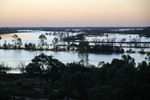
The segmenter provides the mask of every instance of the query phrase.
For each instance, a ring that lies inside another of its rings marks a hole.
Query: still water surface
[[[5,50],[1,49],[0,52],[0,61],[5,63],[9,66],[14,68],[17,67],[18,63],[21,62],[25,62],[27,64],[37,55],[41,54],[39,53],[44,53],[48,55],[52,55],[55,58],[63,62],[64,63],[77,62],[81,60],[78,57],[78,53],[74,52],[62,52],[46,51],[36,51],[20,50]],[[107,62],[111,62],[112,60],[112,59],[116,58],[121,59],[121,56],[124,54],[95,54],[89,53],[89,63],[97,66],[100,61],[104,61],[105,63]],[[145,54],[131,53],[132,54],[128,54],[136,60],[136,63],[138,63],[144,60],[146,56]],[[127,55],[127,53],[123,53],[126,55]]]
[[[18,50],[5,50],[1,49],[0,52],[0,62],[4,62],[5,63],[9,66],[15,68],[19,63],[20,62],[24,62],[27,64],[31,62],[31,58],[32,60],[35,56],[40,54],[41,53],[45,53],[45,54],[54,56],[54,58],[55,58],[63,62],[63,63],[78,62],[81,60],[78,57],[78,53],[76,52],[63,52],[45,51],[36,51]],[[29,32],[24,32],[14,33],[12,34],[17,34],[22,40],[23,44],[26,43],[34,43],[37,45],[39,44],[40,40],[38,39],[39,35],[47,33],[48,31],[33,31]],[[124,54],[94,54],[90,53],[89,56],[89,63],[94,65],[97,66],[100,61],[104,61],[106,64],[106,62],[110,62],[115,58],[121,59],[121,56]],[[126,38],[126,41],[130,41],[133,38],[140,38],[142,42],[143,41],[150,41],[150,38],[143,37],[139,37],[139,35],[135,34],[129,34],[131,35],[125,34],[111,34],[110,32],[109,37],[104,36],[98,37],[85,37],[89,40],[95,38],[102,40],[102,39],[107,40],[107,38],[116,38],[116,41],[118,41],[123,38]],[[129,54],[129,55],[135,59],[136,63],[138,63],[144,60],[146,56],[145,54],[141,54],[133,53],[134,54]],[[58,35],[54,36],[55,35],[46,35],[47,39],[46,42],[49,44],[51,44],[54,37],[59,37]],[[12,39],[14,38],[10,37],[12,38],[7,38],[0,40],[0,45],[4,45],[3,44],[5,40],[9,43],[13,44]],[[149,49],[145,49],[145,51],[149,51],[150,49],[148,48]],[[54,33],[50,31],[49,32],[50,33]],[[138,50],[134,49],[132,49],[136,51]],[[127,48],[127,50],[129,49],[131,48]],[[125,53],[126,54],[127,56],[127,53]],[[77,32],[76,34],[78,34]]]

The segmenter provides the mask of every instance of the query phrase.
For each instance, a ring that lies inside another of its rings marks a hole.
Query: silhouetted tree
[[[21,38],[17,37],[19,36],[15,34],[11,37],[15,38],[12,40],[14,43],[14,48],[20,48],[22,44],[22,42]]]
[[[46,36],[42,34],[39,36],[40,42],[40,46],[42,47],[46,44],[45,41],[46,40],[47,40]]]
[[[24,74],[25,72],[26,65],[25,62],[21,62],[18,64],[18,68],[21,73]]]
[[[46,75],[50,76],[51,80],[51,82],[53,82],[59,79],[60,79],[60,75],[59,75],[61,72],[62,70],[60,69],[64,67],[62,66],[65,66],[63,63],[58,60],[53,58],[52,56],[48,56],[42,53],[42,55],[41,53],[38,57],[37,55],[33,60],[32,58],[32,62],[28,64],[26,68],[26,72],[32,75],[33,74],[45,75],[48,76]],[[47,82],[48,82],[48,81],[47,77],[45,77]]]
[[[0,73],[5,73],[10,70],[12,69],[8,67],[5,63],[1,62],[0,67]]]
[[[20,48],[22,44],[22,42],[21,38],[18,38],[17,40],[17,44],[18,48]]]
[[[84,42],[80,42],[78,48],[79,53],[78,56],[80,60],[81,58],[80,63],[86,66],[88,66],[88,61],[89,61],[88,57],[89,49],[89,44],[90,43],[86,42],[82,41]]]
[[[123,38],[120,40],[119,46],[120,45],[121,48],[123,43],[123,42],[127,41],[125,40],[127,39]]]
[[[59,40],[56,36],[52,41],[54,47],[54,51],[55,49],[57,52],[58,46],[57,48],[57,44]]]

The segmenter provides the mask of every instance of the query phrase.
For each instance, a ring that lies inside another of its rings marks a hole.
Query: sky
[[[0,27],[90,27],[88,26],[97,27],[116,27],[114,26],[120,27],[131,26],[129,27],[138,26],[150,26],[150,0],[0,0]]]

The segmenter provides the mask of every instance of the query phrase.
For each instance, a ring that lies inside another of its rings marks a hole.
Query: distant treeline
[[[50,31],[59,31],[63,32],[61,31],[66,32],[84,32],[85,34],[92,35],[100,35],[104,33],[116,33],[135,34],[143,35],[147,37],[149,37],[150,35],[150,27],[1,27],[0,30],[0,34],[13,33],[17,32],[17,30],[35,30]],[[121,29],[123,30],[120,30]]]
[[[79,51],[77,52],[84,53],[124,53],[124,49],[123,49],[120,47],[115,46],[106,44],[97,45],[91,46],[90,47],[89,42],[80,42],[77,50]]]
[[[2,34],[13,33],[17,33],[19,31],[17,29],[9,28],[0,28],[0,34]]]
[[[89,30],[98,31],[104,31],[102,32],[114,30],[125,29],[131,29],[132,30],[143,29],[147,27],[0,27],[0,29],[5,29],[3,28],[7,29],[5,28],[9,29],[22,30],[36,30],[51,31],[63,31],[68,30],[66,31],[76,30],[80,30],[85,31]]]

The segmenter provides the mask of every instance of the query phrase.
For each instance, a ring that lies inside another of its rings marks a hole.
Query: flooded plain
[[[55,59],[56,58],[64,63],[76,62],[80,61],[79,57],[77,52],[66,52],[58,51],[60,52],[50,51],[38,51],[20,50],[8,50],[0,49],[0,61],[6,63],[8,66],[13,67],[15,68],[19,62],[25,62],[27,65],[34,57],[35,56],[41,54],[39,53],[44,53],[48,55],[52,55]],[[13,40],[12,36],[15,34],[19,36],[18,37],[22,39],[22,42],[23,44],[28,43],[33,43],[37,45],[41,41],[37,38],[42,34],[50,33],[54,33],[50,31],[35,31],[23,32],[19,31],[21,32],[17,33],[1,35],[2,39],[1,41],[0,39],[0,45],[4,45],[2,44],[6,41],[8,43],[13,44]],[[120,59],[123,54],[99,54],[89,53],[88,59],[89,57],[89,63],[94,65],[97,66],[100,61],[104,61],[105,63],[107,62],[111,62],[112,60],[112,59],[116,58]],[[142,41],[150,41],[150,38],[143,37],[139,37],[139,35],[133,34],[135,35],[129,34],[130,35],[120,34],[109,34],[109,39],[110,38],[116,38],[116,41],[118,41],[123,38],[126,38],[126,42],[127,41],[131,40],[131,38],[138,38]],[[123,53],[126,55],[130,55],[135,59],[136,63],[138,63],[144,60],[145,60],[146,54],[130,53]],[[57,35],[46,35],[47,39],[46,41],[48,44],[52,44],[52,41],[54,37],[60,37]],[[93,39],[102,39],[106,40],[108,37],[104,36],[93,38],[95,37],[87,37],[89,36],[85,37],[89,40],[95,38]],[[129,48],[124,49],[127,50],[129,50]],[[148,47],[147,51],[150,51]],[[79,33],[74,33],[77,34]],[[134,50],[136,50],[135,48]]]

